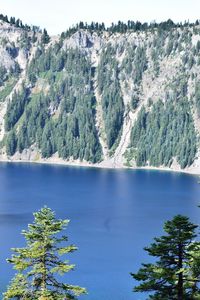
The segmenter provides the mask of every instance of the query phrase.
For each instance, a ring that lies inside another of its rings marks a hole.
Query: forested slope
[[[171,20],[158,24],[142,24],[138,22],[119,23],[108,28],[103,24],[93,23],[89,25],[82,23],[55,37],[49,37],[47,30],[41,31],[38,27],[23,25],[20,20],[9,20],[0,15],[0,120],[1,160],[79,162],[109,167],[138,166],[148,166],[190,169],[200,172],[199,143],[200,117],[200,27],[198,21],[194,24],[174,24]]]

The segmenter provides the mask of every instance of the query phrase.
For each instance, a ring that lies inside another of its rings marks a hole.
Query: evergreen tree
[[[28,230],[22,231],[27,243],[26,247],[12,249],[15,253],[9,261],[19,273],[15,276],[7,290],[4,294],[4,300],[16,298],[19,299],[46,299],[53,300],[74,299],[81,294],[87,292],[84,288],[63,283],[58,282],[58,275],[62,275],[74,269],[74,265],[69,264],[68,261],[63,261],[60,257],[63,255],[73,252],[78,249],[73,245],[65,246],[65,242],[68,240],[67,236],[59,235],[61,231],[65,229],[68,224],[69,220],[64,220],[56,219],[53,211],[49,208],[45,207],[34,214],[34,223],[28,225]]]
[[[5,128],[7,131],[11,130],[23,114],[25,107],[28,103],[30,100],[28,96],[29,95],[29,91],[23,84],[22,87],[21,91],[17,93],[15,91],[12,97],[12,99],[8,104],[6,117],[5,115]]]
[[[102,96],[102,103],[103,115],[105,126],[106,135],[108,148],[111,149],[117,141],[123,124],[124,104],[121,91],[119,77],[119,68],[118,63],[115,57],[116,53],[116,49],[109,43],[107,47],[102,51],[100,63],[98,67],[98,88],[99,92]]]
[[[6,139],[6,153],[11,156],[15,154],[17,146],[17,143],[16,134],[14,130],[11,130]]]
[[[188,281],[189,282],[193,282],[192,289],[192,299],[195,300],[199,300],[200,298],[200,291],[199,287],[200,277],[200,244],[199,242],[195,242],[191,248],[193,248],[191,252],[190,250],[190,255],[191,257],[189,265],[190,267],[188,270],[188,275],[187,273]]]
[[[191,223],[187,217],[179,215],[176,215],[171,221],[167,221],[164,226],[165,234],[159,238],[155,238],[154,243],[144,249],[148,252],[148,254],[158,259],[155,263],[143,264],[137,274],[131,274],[134,279],[143,282],[134,288],[134,292],[153,292],[148,299],[165,300],[169,300],[167,299],[175,300],[194,299],[194,289],[196,291],[197,287],[196,282],[196,278],[191,277],[190,264],[192,256],[192,252],[195,248],[195,243],[191,243],[194,238],[196,237],[195,230],[197,226]]]
[[[44,44],[48,44],[50,40],[50,38],[46,29],[45,30],[44,28],[43,33],[41,37],[41,42]]]
[[[139,113],[136,121],[132,129],[131,136],[131,146],[135,151],[134,158],[138,166],[144,166],[148,164],[154,166],[159,166],[164,165],[170,167],[175,156],[182,169],[189,166],[193,163],[197,150],[197,136],[195,130],[190,104],[188,100],[184,95],[187,91],[187,86],[180,84],[180,90],[176,84],[176,92],[174,89],[174,94],[171,98],[166,96],[167,101],[163,102],[159,101],[155,103],[150,111],[143,107]],[[196,92],[196,103],[198,103],[198,95]]]

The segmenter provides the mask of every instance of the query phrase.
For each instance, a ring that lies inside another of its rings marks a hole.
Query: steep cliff
[[[32,28],[23,28],[1,21],[0,29],[0,120],[1,160],[44,161],[90,164],[105,167],[151,167],[165,167],[173,169],[181,169],[200,173],[200,148],[199,144],[200,116],[200,27],[198,23],[179,25],[167,22],[162,25],[123,28],[118,25],[118,29],[101,27],[87,28],[83,26],[51,38]]]

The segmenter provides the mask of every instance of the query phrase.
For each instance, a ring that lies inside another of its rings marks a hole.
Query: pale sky
[[[87,21],[89,24],[91,21],[100,22],[105,22],[108,26],[112,22],[132,20],[137,21],[135,20],[151,22],[155,20],[158,21],[166,20],[170,18],[175,21],[183,21],[187,20],[194,21],[200,18],[200,0],[97,0],[26,0],[0,0],[0,13],[19,18],[25,23],[32,25],[37,25],[42,28],[46,28],[50,34],[58,34],[80,21]]]

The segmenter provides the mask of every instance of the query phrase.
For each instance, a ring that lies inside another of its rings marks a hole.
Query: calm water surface
[[[200,186],[197,182],[197,177],[188,175],[154,171],[130,170],[107,170],[56,166],[0,163],[0,274],[0,287],[2,292],[14,274],[11,266],[6,263],[5,259],[11,255],[10,248],[24,246],[24,240],[20,233],[33,220],[32,212],[37,211],[45,204],[55,210],[58,217],[71,219],[68,229],[69,242],[77,245],[79,250],[70,255],[70,262],[76,264],[76,270],[65,277],[66,282],[86,287],[90,294],[79,298],[85,300],[118,300],[145,299],[145,295],[132,293],[134,282],[128,273],[136,271],[142,262],[149,262],[149,258],[142,249],[150,243],[153,237],[158,236],[162,233],[163,222],[171,218],[178,213],[189,216],[193,222],[199,223],[200,217],[200,209],[196,208],[200,201]]]

